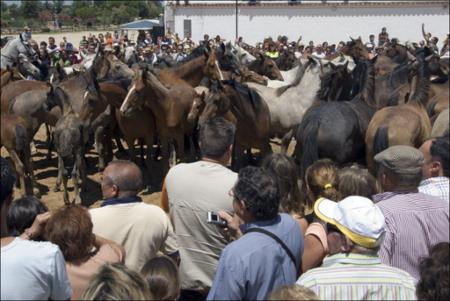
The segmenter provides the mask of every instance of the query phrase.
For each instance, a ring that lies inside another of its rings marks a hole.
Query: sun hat
[[[400,174],[410,174],[420,172],[424,163],[424,158],[422,152],[415,148],[411,146],[403,145],[395,145],[397,146],[392,146],[385,150],[375,155],[374,159],[377,163],[382,165],[390,170],[395,173]]]
[[[350,196],[338,202],[323,198],[318,199],[314,206],[314,212],[320,219],[335,226],[347,237],[355,243],[366,248],[374,248],[380,245],[383,240],[385,231],[385,218],[382,212],[370,199],[360,196]]]

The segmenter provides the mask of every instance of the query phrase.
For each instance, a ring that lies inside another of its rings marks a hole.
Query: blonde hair
[[[128,268],[124,265],[120,263],[116,263],[112,264],[106,264],[100,268],[99,272],[92,277],[86,290],[81,297],[82,300],[153,300],[153,296],[150,291],[148,285],[138,273]]]
[[[310,193],[314,199],[314,201],[320,197],[323,197],[335,201],[339,201],[338,186],[338,169],[336,165],[332,160],[326,159],[322,159],[315,162],[306,169],[305,175],[305,179],[306,185]]]
[[[288,286],[282,286],[274,290],[268,295],[267,299],[270,300],[320,300],[313,290],[300,285],[290,285]]]
[[[155,299],[160,300],[177,300],[180,295],[180,284],[177,265],[169,256],[161,255],[150,260],[145,264],[140,273],[148,284]]]

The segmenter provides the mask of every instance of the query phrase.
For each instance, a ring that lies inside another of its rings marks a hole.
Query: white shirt
[[[136,271],[140,271],[142,267],[160,251],[167,255],[170,255],[177,252],[177,247],[176,240],[170,220],[166,213],[160,207],[139,202],[110,205],[90,210],[91,217],[93,224],[93,232],[98,235],[114,241],[123,246],[126,252],[125,261],[126,266]]]
[[[171,168],[166,178],[165,183],[169,201],[170,212],[174,226],[180,253],[180,280],[182,289],[201,289],[211,286],[222,249],[226,246],[227,242],[216,226],[207,223],[207,212],[212,211],[216,212],[221,209],[233,213],[232,202],[229,192],[237,180],[237,174],[218,163],[203,161],[198,162],[186,164],[182,163]]]
[[[12,242],[1,248],[1,300],[47,300],[50,298],[54,300],[66,300],[70,298],[72,294],[72,290],[68,278],[64,259],[59,247],[49,242],[40,242],[24,240],[20,238],[15,238]]]

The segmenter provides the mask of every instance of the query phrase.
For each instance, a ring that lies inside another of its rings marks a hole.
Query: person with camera
[[[296,220],[287,213],[279,213],[280,195],[275,178],[269,173],[261,168],[247,167],[240,170],[237,181],[230,193],[233,197],[232,205],[235,213],[233,217],[225,211],[219,211],[219,215],[227,222],[227,227],[231,235],[239,238],[229,245],[222,251],[219,263],[207,300],[264,300],[273,289],[285,285],[294,285],[299,275],[304,244],[303,236]]]
[[[162,194],[162,205],[165,210],[170,213],[174,227],[180,254],[181,263],[180,265],[181,299],[186,300],[204,300],[212,283],[213,278],[218,262],[220,254],[228,242],[217,226],[208,222],[208,212],[211,218],[220,208],[232,212],[230,191],[237,179],[237,174],[226,167],[230,162],[235,131],[235,125],[221,117],[211,119],[200,125],[200,146],[202,157],[200,161],[192,163],[181,163],[171,168],[166,177]]]

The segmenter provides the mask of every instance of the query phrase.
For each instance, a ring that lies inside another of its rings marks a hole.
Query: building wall
[[[449,30],[449,7],[445,2],[437,2],[389,5],[389,2],[383,2],[376,5],[347,5],[317,5],[255,5],[251,6],[245,5],[238,6],[238,35],[243,37],[245,41],[251,44],[262,41],[265,37],[271,36],[275,38],[279,35],[286,35],[291,40],[297,40],[301,34],[304,44],[311,40],[317,42],[328,41],[332,43],[349,40],[349,36],[356,37],[361,36],[365,41],[372,32],[377,36],[382,27],[386,27],[391,38],[395,37],[403,41],[418,41],[422,39],[421,24],[424,23],[426,31],[431,33],[442,41]],[[183,38],[183,20],[188,19],[192,20],[192,37],[195,42],[201,40],[206,32],[212,37],[218,34],[227,40],[235,40],[236,22],[235,5],[197,5],[193,4],[186,6],[182,5],[174,6],[166,6],[166,9],[173,9],[173,20],[166,19],[166,24],[171,27],[172,32],[177,32]]]

